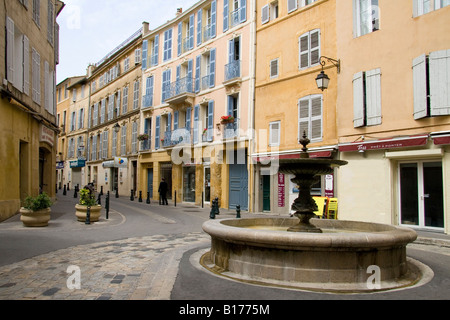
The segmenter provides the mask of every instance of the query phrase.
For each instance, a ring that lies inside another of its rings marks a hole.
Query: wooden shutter
[[[193,139],[193,143],[196,144],[199,142],[199,120],[200,106],[198,105],[197,104],[194,108],[194,122],[193,135],[194,135]]]
[[[214,100],[213,102],[212,100],[208,102],[208,112],[207,137],[207,141],[209,142],[213,141],[213,139],[214,133],[213,135],[214,129]]]
[[[200,86],[201,68],[201,55],[198,55],[196,58],[196,65],[195,82],[195,91],[197,94],[200,90]]]
[[[247,7],[246,9],[247,4],[247,0],[240,0],[239,13],[239,19],[240,23],[242,23],[246,21],[247,11]]]
[[[188,43],[189,49],[193,49],[194,47],[194,43],[195,23],[195,16],[193,13],[189,18],[189,45]]]
[[[30,50],[29,41],[28,37],[24,35],[23,38],[23,70],[24,74],[23,83],[23,92],[28,95],[30,94]]]
[[[7,51],[6,50],[7,56],[7,80],[12,83],[14,82],[14,31],[15,27],[14,22],[11,18],[7,17],[6,25],[7,33],[7,37],[6,41]]]
[[[179,57],[182,53],[182,22],[179,22],[178,27],[178,42],[177,46],[178,50],[177,51]],[[166,58],[165,59],[166,61]]]
[[[211,88],[215,86],[215,78],[216,60],[216,50],[215,48],[210,51],[210,75],[209,84]]]
[[[309,33],[306,33],[299,38],[299,53],[300,51],[299,65],[300,69],[305,68],[309,66]]]
[[[309,65],[311,66],[319,63],[320,53],[320,30],[315,30],[311,31],[309,36],[310,38],[310,58]]]
[[[154,54],[153,58],[152,65],[155,66],[159,64],[159,35],[156,35],[153,43],[154,49]]]
[[[216,36],[216,30],[217,12],[217,2],[218,1],[214,0],[211,3],[211,38],[215,38]]]
[[[270,12],[269,5],[266,5],[262,7],[261,12],[261,23],[264,24],[268,22],[269,22],[270,18]]]
[[[160,132],[161,116],[157,116],[156,118],[155,133],[155,149],[160,149]]]
[[[194,92],[193,91],[193,59],[189,59],[188,62],[187,80],[187,91],[190,93]]]
[[[365,125],[365,110],[364,87],[364,72],[360,72],[355,74],[353,78],[353,95],[354,117],[354,127],[361,127]]]
[[[450,115],[450,49],[430,53],[429,60],[430,86],[430,108],[431,116]]]
[[[367,125],[378,125],[382,123],[381,95],[381,71],[379,68],[366,72],[366,89],[367,111]]]
[[[322,103],[322,97],[321,95],[311,96],[311,125],[310,123],[311,129],[311,141],[323,140],[322,139],[323,134],[323,130]]]
[[[200,46],[202,42],[202,9],[199,9],[197,13],[197,46]]]
[[[178,129],[179,123],[179,111],[174,111],[174,120],[173,131],[176,131]]]
[[[414,119],[417,120],[428,116],[428,112],[427,83],[427,58],[425,54],[413,59],[413,78],[414,112]]]
[[[228,30],[229,26],[229,0],[224,0],[223,20],[223,31],[226,32]]]
[[[302,137],[304,132],[306,132],[307,137],[312,137],[309,129],[310,115],[309,100],[308,98],[304,98],[299,100],[299,105],[298,103],[299,109],[299,137]]]
[[[143,70],[147,69],[148,50],[148,40],[144,40],[143,43],[142,60],[142,68]],[[118,75],[118,71],[116,68],[116,72],[115,76],[117,77]]]

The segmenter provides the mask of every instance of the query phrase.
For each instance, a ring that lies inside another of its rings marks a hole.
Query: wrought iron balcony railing
[[[240,60],[236,60],[226,65],[225,66],[225,81],[229,81],[241,77],[241,62]]]
[[[192,138],[192,133],[190,128],[178,128],[178,129],[171,131],[167,131],[164,133],[164,137],[162,140],[162,147],[171,147],[175,146],[179,144],[191,144]]]
[[[193,85],[194,81],[193,78],[189,77],[185,77],[178,80],[170,84],[165,86],[165,100],[168,100],[179,95],[191,93],[193,93]]]

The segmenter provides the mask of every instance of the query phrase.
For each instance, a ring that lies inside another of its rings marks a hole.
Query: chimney
[[[150,29],[149,28],[149,23],[145,21],[143,23],[143,27],[142,32],[143,30],[143,36],[144,36],[149,33]]]
[[[177,12],[176,15],[177,17],[181,15],[183,11],[183,9],[181,8],[177,8]]]

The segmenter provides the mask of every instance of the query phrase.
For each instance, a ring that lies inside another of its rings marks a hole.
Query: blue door
[[[229,209],[236,209],[237,204],[241,206],[241,210],[248,210],[248,173],[246,160],[242,165],[242,161],[237,161],[235,156],[235,161],[229,164]]]
[[[148,183],[147,190],[150,194],[150,198],[153,198],[153,169],[148,169],[148,175],[147,173],[148,179]]]

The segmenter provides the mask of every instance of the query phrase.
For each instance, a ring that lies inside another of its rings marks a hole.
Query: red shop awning
[[[298,153],[292,154],[285,154],[269,156],[263,156],[253,157],[254,162],[266,162],[278,159],[299,159],[300,157],[300,150]],[[310,158],[331,158],[332,156],[332,152],[333,151],[329,150],[328,151],[324,151],[310,152],[309,153]]]
[[[339,144],[339,151],[342,152],[368,151],[373,150],[378,150],[387,149],[408,147],[423,146],[427,144],[428,140],[428,135],[421,135],[419,136],[414,136],[398,138],[390,139],[382,139],[373,141],[363,142],[359,142],[344,144]]]
[[[433,140],[435,145],[449,145],[450,143],[450,134],[448,135],[436,136],[432,136]]]

